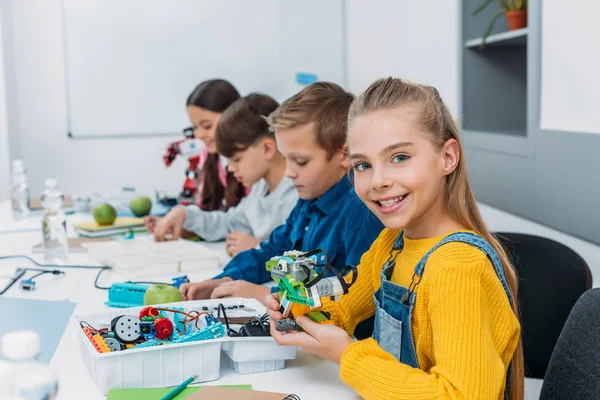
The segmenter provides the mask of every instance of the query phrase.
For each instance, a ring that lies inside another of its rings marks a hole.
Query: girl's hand
[[[269,311],[271,328],[270,331],[272,336],[278,344],[289,346],[298,346],[309,352],[327,359],[339,365],[342,354],[347,347],[355,341],[344,330],[332,324],[318,324],[303,316],[296,319],[296,321],[305,332],[290,330],[287,332],[280,332],[275,329],[275,320],[277,320],[277,312],[282,317],[281,313],[275,311],[269,307]],[[270,306],[275,304],[269,301]]]
[[[153,231],[155,240],[159,242],[165,241],[166,235],[171,234],[173,240],[177,240],[181,235],[186,214],[184,207],[175,207],[163,218],[157,221]]]
[[[253,284],[243,280],[237,280],[233,281],[229,280],[222,283],[212,291],[211,298],[215,299],[218,298],[237,297],[248,298],[255,298],[263,303],[265,296],[270,292],[270,288],[260,285]]]
[[[150,216],[146,216],[142,219],[144,219],[144,223],[146,228],[148,232],[153,233],[156,225],[162,218],[163,217]]]
[[[254,248],[260,243],[260,240],[247,233],[242,232],[238,231],[232,231],[228,236],[226,240],[226,247],[227,253],[231,256],[237,255],[241,252]]]

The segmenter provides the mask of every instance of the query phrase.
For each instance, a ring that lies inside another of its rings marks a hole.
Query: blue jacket
[[[348,178],[344,177],[328,191],[317,199],[309,200],[300,199],[284,224],[275,229],[267,242],[262,242],[259,249],[253,249],[240,253],[225,266],[224,271],[214,278],[230,277],[235,280],[245,280],[252,283],[261,284],[271,280],[270,273],[266,271],[265,264],[272,256],[281,256],[285,251],[292,250],[309,251],[320,248],[326,251],[333,266],[340,270],[347,265],[357,266],[363,253],[368,250],[383,228],[382,224],[356,195]],[[319,262],[324,261],[324,256],[320,256]]]

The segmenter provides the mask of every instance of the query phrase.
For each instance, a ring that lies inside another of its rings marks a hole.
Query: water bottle
[[[28,216],[29,212],[29,188],[27,182],[25,169],[22,160],[13,160],[12,166],[11,187],[11,196],[12,212],[14,220],[19,220]]]
[[[2,354],[4,358],[14,363],[13,374],[14,381],[13,390],[13,394],[27,400],[38,400],[55,399],[58,389],[58,380],[55,372],[46,364],[37,360],[40,350],[40,337],[38,333],[31,331],[16,331],[6,334],[2,339]]]
[[[68,244],[66,226],[66,217],[62,209],[64,198],[64,194],[57,189],[57,179],[48,179],[45,181],[46,189],[42,198],[42,204],[44,208],[44,214],[42,220],[42,227],[44,250],[44,260],[48,263],[55,264],[60,263],[66,260],[68,256]]]

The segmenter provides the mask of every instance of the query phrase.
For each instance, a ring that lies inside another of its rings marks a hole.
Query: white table
[[[245,375],[239,375],[228,366],[222,362],[220,379],[208,384],[250,384],[257,390],[272,391],[297,394],[303,399],[327,398],[332,399],[354,399],[359,397],[355,392],[343,383],[339,377],[339,366],[328,361],[299,350],[296,360],[287,361],[284,370]],[[107,291],[95,289],[93,283],[98,270],[68,270],[64,277],[45,276],[40,282],[36,291],[24,292],[15,285],[4,295],[9,297],[28,298],[43,300],[68,300],[77,304],[74,314],[105,311],[108,307],[103,304],[107,299]],[[92,400],[106,398],[101,395],[81,360],[77,332],[70,323],[65,330],[50,364],[58,374],[60,387],[58,399],[81,399]],[[0,227],[11,225],[11,232],[0,230],[0,256],[22,254],[31,255],[31,247],[41,241],[41,231],[31,230],[37,223],[13,224],[8,202],[3,202],[0,206]],[[100,280],[100,287],[126,280],[117,273],[110,271],[104,273]],[[68,262],[72,264],[95,264],[84,254],[70,254]],[[218,270],[197,272],[187,275],[193,280],[205,279],[218,274]],[[214,243],[207,246],[220,253],[223,265],[227,260],[223,243]],[[0,262],[0,275],[13,274],[9,267],[15,264],[5,260]],[[69,215],[69,224],[91,219],[89,215]],[[41,257],[36,255],[32,257],[41,262]],[[74,236],[70,226],[69,235]],[[25,260],[18,265],[27,265]],[[20,226],[24,227],[22,231],[18,231]],[[165,276],[166,281],[172,277]]]

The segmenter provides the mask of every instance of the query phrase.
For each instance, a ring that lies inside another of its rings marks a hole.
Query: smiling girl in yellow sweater
[[[342,379],[366,399],[523,399],[523,364],[519,322],[516,311],[517,277],[504,249],[486,227],[481,217],[467,178],[464,158],[456,125],[435,88],[391,78],[376,81],[352,104],[349,117],[348,140],[356,193],[386,227],[361,260],[357,280],[340,302],[323,300],[323,310],[330,313],[335,325],[317,324],[301,316],[297,321],[304,331],[277,332],[274,321],[283,318],[276,297],[267,298],[272,324],[271,335],[282,345],[295,345],[340,364]],[[375,315],[375,329],[372,338],[356,341],[351,336],[358,322]]]

